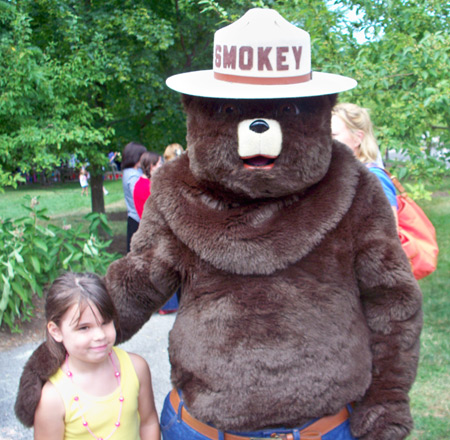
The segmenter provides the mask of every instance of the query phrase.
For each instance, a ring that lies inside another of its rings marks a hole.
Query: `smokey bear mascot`
[[[152,191],[130,253],[110,266],[105,279],[119,311],[122,342],[132,337],[180,286],[182,291],[179,311],[169,337],[172,389],[166,399],[161,416],[163,440],[247,440],[252,439],[403,440],[412,428],[408,392],[416,376],[422,320],[421,294],[399,241],[391,208],[376,177],[360,164],[348,147],[332,140],[330,127],[331,111],[339,93],[353,88],[357,83],[348,77],[311,71],[311,51],[309,34],[286,21],[273,9],[252,9],[237,21],[214,34],[213,70],[184,73],[168,78],[167,86],[181,93],[187,120],[187,153],[164,165],[152,177]],[[21,420],[31,425],[42,382],[52,373],[45,370],[45,344],[35,351],[24,371],[15,410]]]

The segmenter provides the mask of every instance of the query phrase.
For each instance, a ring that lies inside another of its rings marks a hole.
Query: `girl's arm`
[[[140,417],[140,434],[141,440],[161,440],[159,421],[154,401],[150,370],[148,364],[141,356],[129,352],[130,357],[132,361],[140,384],[138,402],[138,409]]]
[[[34,440],[63,440],[64,438],[65,427],[64,423],[65,411],[64,404],[61,397],[55,387],[50,382],[46,382],[42,390],[41,397],[35,413],[34,424]]]

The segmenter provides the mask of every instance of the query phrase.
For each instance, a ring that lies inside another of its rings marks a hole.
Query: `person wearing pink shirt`
[[[156,153],[152,152],[145,152],[141,157],[140,161],[140,165],[143,173],[141,177],[136,182],[133,193],[133,198],[136,210],[139,218],[142,218],[145,203],[150,195],[151,193],[151,177],[152,171],[159,167],[161,164],[161,156]]]

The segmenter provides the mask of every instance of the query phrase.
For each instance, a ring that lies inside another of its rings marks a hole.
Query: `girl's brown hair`
[[[129,142],[125,147],[122,154],[122,160],[121,167],[123,170],[127,168],[132,168],[138,163],[141,158],[142,154],[147,151],[146,147],[138,143],[134,142]]]
[[[147,151],[142,154],[140,161],[140,165],[144,175],[150,179],[151,177],[151,167],[156,165],[160,159],[160,156],[156,153]]]
[[[80,315],[86,307],[90,307],[95,306],[105,322],[114,322],[117,332],[119,331],[118,324],[118,315],[112,299],[102,279],[94,273],[77,273],[67,272],[62,275],[53,282],[47,293],[45,307],[46,323],[53,321],[59,328],[63,317],[71,305],[78,304]],[[54,373],[62,364],[66,355],[66,351],[63,344],[54,340],[47,328],[46,333],[46,344],[52,356],[51,360],[54,365]]]

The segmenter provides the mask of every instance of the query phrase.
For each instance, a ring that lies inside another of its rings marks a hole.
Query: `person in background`
[[[55,280],[47,293],[45,306],[46,322],[46,344],[49,355],[45,362],[53,367],[54,373],[42,388],[34,418],[34,440],[106,439],[111,438],[133,440],[160,440],[160,427],[153,394],[150,369],[146,361],[140,356],[114,346],[116,338],[117,311],[102,279],[95,274],[67,272]],[[30,401],[39,396],[24,396],[19,386],[19,397],[25,397]]]
[[[134,142],[130,142],[125,147],[122,154],[122,166],[123,174],[122,179],[124,194],[127,210],[127,254],[130,250],[130,245],[132,236],[138,229],[140,218],[136,210],[133,198],[134,186],[143,173],[140,167],[140,160],[143,153],[148,150],[143,145]]]
[[[81,188],[82,188],[81,193],[82,196],[86,195],[86,196],[90,195],[88,193],[88,187],[89,189],[88,182],[88,173],[85,168],[84,165],[80,170],[79,176],[79,180]]]
[[[172,143],[167,146],[163,154],[164,162],[167,162],[176,158],[177,157],[181,156],[181,155],[184,151],[183,147],[180,144],[176,143]]]
[[[145,203],[150,195],[151,193],[151,178],[152,172],[160,166],[162,162],[161,156],[156,153],[147,151],[141,156],[140,165],[143,173],[134,186],[133,197],[136,210],[139,218],[142,218]]]
[[[366,165],[369,170],[377,176],[380,182],[392,208],[397,223],[397,210],[398,208],[395,188],[391,180],[384,170],[382,163],[380,165],[381,154],[374,133],[372,124],[369,113],[366,109],[352,103],[339,103],[333,108],[331,121],[332,131],[332,138],[348,146],[359,160]]]
[[[116,162],[116,158],[118,155],[118,153],[116,152],[109,152],[108,154],[108,158],[111,171],[116,172],[114,171],[118,171],[118,166]]]

